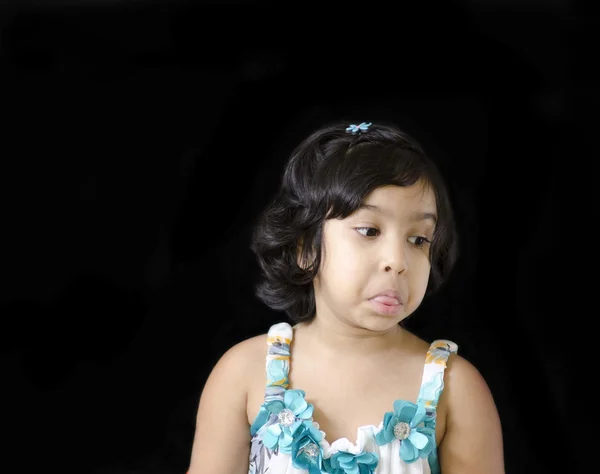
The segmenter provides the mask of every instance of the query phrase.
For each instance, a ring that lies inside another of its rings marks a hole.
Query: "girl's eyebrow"
[[[437,222],[437,215],[433,212],[414,212],[411,216],[411,220],[414,221],[429,220],[433,222],[435,225]]]
[[[389,216],[390,215],[389,211],[386,210],[378,206],[365,203],[364,204],[363,202],[359,208],[359,210],[365,209],[363,210],[368,210],[376,212],[380,214]]]
[[[435,212],[425,211],[427,212],[413,212],[410,217],[410,221],[416,221],[429,220],[436,224],[437,222],[437,216]],[[390,212],[378,206],[370,204],[364,203],[359,207],[359,210],[364,209],[373,211],[386,216],[390,216]]]

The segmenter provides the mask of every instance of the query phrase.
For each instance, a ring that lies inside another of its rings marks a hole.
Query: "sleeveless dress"
[[[358,430],[356,442],[343,438],[330,442],[312,419],[313,405],[306,401],[304,390],[289,388],[290,347],[293,336],[293,328],[287,323],[277,323],[268,330],[266,368],[267,378],[264,401],[250,429],[251,443],[248,474],[440,474],[435,435],[437,404],[444,385],[443,377],[449,355],[458,351],[458,346],[452,341],[440,339],[432,342],[425,357],[422,381],[417,401],[397,400],[391,404],[390,411],[382,415],[382,421],[377,425],[361,426]]]

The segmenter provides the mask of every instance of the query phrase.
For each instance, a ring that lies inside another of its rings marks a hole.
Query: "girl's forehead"
[[[375,190],[381,192],[373,193],[357,210],[355,215],[360,216],[364,212],[371,212],[381,219],[414,223],[426,223],[435,226],[438,220],[438,216],[434,196],[432,191],[428,189],[421,189],[394,187],[396,189],[387,189]]]
[[[386,186],[374,189],[364,200],[364,207],[369,208],[370,206],[385,207],[405,206],[416,207],[430,207],[433,212],[436,207],[434,190],[425,183],[418,182],[410,186]]]

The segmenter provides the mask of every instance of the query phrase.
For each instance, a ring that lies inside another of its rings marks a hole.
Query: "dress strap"
[[[432,342],[426,356],[421,386],[417,402],[423,402],[427,411],[432,413],[436,411],[439,399],[444,387],[444,372],[447,366],[447,362],[450,355],[458,352],[458,345],[452,341],[443,339],[439,339]]]
[[[265,402],[276,400],[283,400],[283,395],[285,391],[289,386],[289,367],[291,355],[290,348],[293,337],[293,329],[290,324],[284,322],[272,325],[268,331],[267,342],[266,373]]]

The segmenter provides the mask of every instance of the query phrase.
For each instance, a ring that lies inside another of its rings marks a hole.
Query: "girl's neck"
[[[383,354],[394,348],[401,346],[405,335],[403,330],[398,324],[386,331],[377,332],[358,327],[354,327],[342,321],[331,321],[326,318],[321,319],[316,316],[312,321],[297,324],[294,328],[295,334],[301,337],[312,349],[326,356],[331,355],[337,357],[363,357],[367,355]]]

